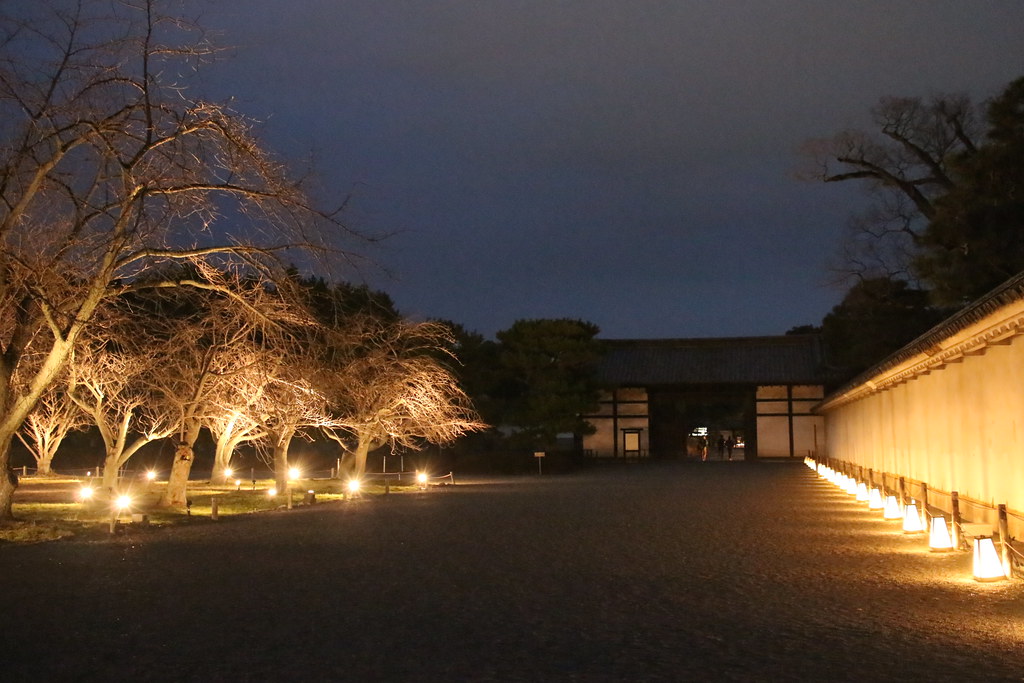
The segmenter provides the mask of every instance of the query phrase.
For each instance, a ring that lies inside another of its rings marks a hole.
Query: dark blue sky
[[[1024,72],[1024,3],[1017,0],[846,0],[840,3],[815,0],[665,0],[248,0],[213,2],[202,20],[231,55],[207,71],[206,81],[218,98],[234,97],[236,109],[257,120],[266,144],[301,167],[311,157],[328,204],[352,192],[348,222],[359,231],[395,234],[378,247],[358,249],[375,263],[341,276],[387,290],[407,316],[448,318],[489,336],[520,318],[577,317],[597,323],[604,337],[684,337],[780,334],[796,324],[817,323],[841,297],[827,270],[848,216],[864,203],[856,188],[803,182],[792,177],[801,141],[861,124],[880,96],[962,91],[984,99]]]

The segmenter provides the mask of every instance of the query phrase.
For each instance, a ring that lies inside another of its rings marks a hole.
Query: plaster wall
[[[958,492],[963,496],[992,505],[1004,503],[1012,510],[1024,511],[1024,335],[1003,333],[996,342],[985,341],[995,327],[1006,327],[1006,315],[987,320],[949,344],[948,349],[962,348],[963,354],[954,353],[944,362],[931,362],[926,356],[913,359],[900,367],[865,382],[842,397],[827,400],[820,409],[826,417],[827,453],[831,458],[924,482],[932,489]]]

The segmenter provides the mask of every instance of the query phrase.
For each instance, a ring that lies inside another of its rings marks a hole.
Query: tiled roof
[[[599,365],[598,376],[602,383],[612,386],[648,386],[682,384],[826,384],[819,339],[816,335],[789,335],[772,337],[635,340],[604,340],[606,351]]]
[[[1002,307],[1024,299],[1024,271],[1006,281],[986,294],[967,305],[951,316],[878,363],[851,380],[833,393],[837,395],[863,383],[876,375],[880,374],[929,349],[985,318]]]

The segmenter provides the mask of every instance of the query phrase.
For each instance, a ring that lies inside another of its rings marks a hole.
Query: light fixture
[[[867,486],[865,482],[858,482],[856,490],[856,500],[859,502],[866,502],[869,496]]]
[[[151,482],[155,480],[157,476],[157,473],[153,470],[149,470],[146,474],[146,478]]]
[[[899,520],[902,516],[902,512],[897,497],[894,495],[889,495],[886,500],[883,513],[884,520]]]
[[[852,477],[847,477],[845,484],[845,492],[850,495],[857,495],[857,484],[856,480]]]
[[[868,499],[868,506],[870,510],[881,510],[885,507],[883,502],[880,489],[876,488],[872,488],[869,492]]]
[[[995,547],[991,536],[979,536],[974,538],[973,545],[973,576],[976,581],[983,582],[989,582],[1001,580],[1006,578],[1003,566]]]
[[[294,480],[298,479],[301,473],[298,467],[293,467],[288,470],[289,479]]]
[[[919,533],[924,531],[924,527],[916,503],[912,501],[905,506],[903,518],[903,533],[908,534]]]
[[[273,487],[269,489],[268,490],[268,495],[269,497],[273,497],[277,495],[277,489]]]
[[[233,469],[229,467],[224,469],[224,475],[225,479],[229,479],[232,477],[233,473]]]
[[[361,488],[361,483],[359,479],[350,479],[347,485],[348,491],[353,494],[355,494],[359,492]]]
[[[90,486],[82,486],[79,491],[79,499],[83,501],[89,500],[93,498],[94,493],[94,489]]]
[[[953,543],[945,517],[941,515],[931,518],[931,526],[929,538],[929,547],[932,552],[944,552],[953,550]]]
[[[130,507],[132,501],[131,497],[126,494],[122,494],[116,498],[115,503],[117,509],[122,510]]]

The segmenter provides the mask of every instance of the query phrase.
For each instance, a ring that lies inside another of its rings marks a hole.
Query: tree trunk
[[[192,446],[186,443],[180,443],[176,448],[167,487],[160,501],[160,506],[179,507],[186,505],[187,499],[187,485],[192,464],[194,460],[194,454]]]
[[[0,439],[0,522],[14,519],[12,509],[13,497],[16,486],[16,478],[9,466],[11,439],[15,438],[12,435],[5,439]]]
[[[50,475],[52,472],[52,465],[53,453],[46,453],[36,460],[37,465],[36,470],[37,475]]]
[[[359,435],[356,447],[353,453],[354,458],[353,467],[353,478],[361,478],[365,472],[368,454],[371,449],[371,439],[367,438],[362,435]]]
[[[109,492],[112,497],[117,489],[118,482],[119,464],[119,459],[120,453],[112,453],[107,452],[104,459],[102,481],[102,488]]]
[[[275,485],[278,491],[282,493],[287,490],[289,476],[288,475],[289,466],[288,461],[288,449],[290,441],[290,437],[286,438],[283,437],[275,441],[273,456],[274,469],[275,475]]]
[[[216,443],[213,468],[211,478],[211,484],[220,485],[227,483],[226,471],[230,465],[230,461],[233,454],[236,443],[232,438],[219,438]]]
[[[176,448],[167,486],[160,500],[160,505],[179,507],[186,504],[187,498],[187,487],[194,458],[194,447],[199,435],[201,426],[197,420],[187,420],[181,441]]]

